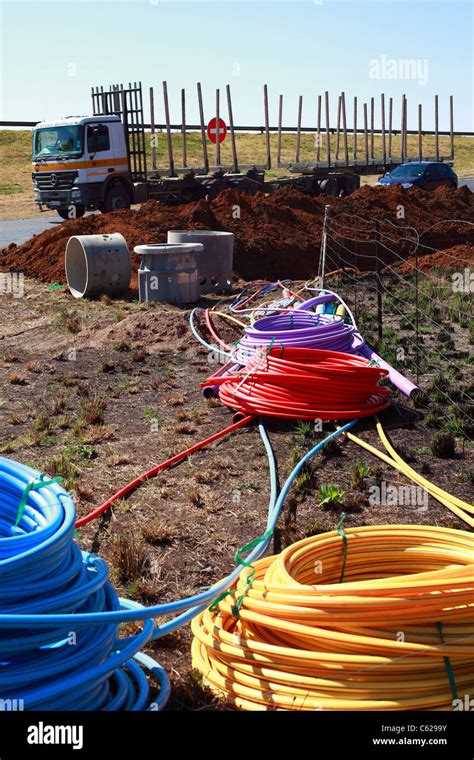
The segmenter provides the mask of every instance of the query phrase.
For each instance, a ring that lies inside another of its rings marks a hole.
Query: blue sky
[[[473,4],[459,0],[413,2],[380,0],[369,2],[333,0],[274,0],[245,2],[233,0],[183,2],[176,0],[66,0],[57,1],[1,0],[2,63],[0,100],[2,119],[35,120],[90,112],[90,85],[141,80],[146,88],[153,84],[158,97],[156,121],[164,121],[160,83],[168,81],[172,119],[179,121],[179,96],[182,86],[188,91],[188,119],[197,121],[195,82],[202,81],[206,120],[214,113],[215,89],[219,87],[224,102],[226,84],[231,84],[235,124],[260,124],[263,120],[262,84],[269,85],[271,123],[276,124],[278,95],[284,94],[284,124],[296,124],[297,95],[304,95],[303,125],[315,124],[317,95],[329,89],[334,115],[338,93],[343,89],[348,99],[348,124],[352,123],[352,96],[357,95],[360,102],[375,95],[377,106],[382,92],[395,98],[394,123],[397,127],[401,93],[407,93],[409,128],[415,126],[417,103],[423,103],[425,127],[432,130],[434,93],[440,95],[440,129],[448,127],[448,96],[455,95],[455,128],[473,131]],[[409,79],[401,68],[403,60],[414,60]],[[228,115],[223,101],[223,116]]]

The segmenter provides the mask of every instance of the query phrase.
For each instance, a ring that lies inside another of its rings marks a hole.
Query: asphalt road
[[[13,242],[18,245],[23,243],[30,239],[31,237],[48,229],[52,229],[63,222],[59,216],[55,217],[39,215],[32,218],[0,221],[0,249]],[[474,192],[474,178],[459,179],[459,186],[466,185]]]
[[[474,178],[468,177],[470,178],[463,178],[458,181],[459,186],[467,185],[469,189],[473,192],[474,192]]]
[[[64,221],[58,216],[46,216],[39,213],[37,217],[22,219],[0,221],[0,249],[13,242],[19,245],[30,239],[31,237],[49,229],[53,229]]]

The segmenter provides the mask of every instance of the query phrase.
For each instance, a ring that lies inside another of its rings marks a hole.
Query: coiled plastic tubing
[[[25,710],[123,710],[162,709],[170,696],[169,677],[160,665],[140,650],[150,641],[161,638],[187,623],[234,584],[246,563],[260,558],[266,551],[289,489],[306,461],[316,454],[329,440],[347,431],[356,423],[354,419],[329,434],[309,451],[293,469],[279,493],[275,459],[264,425],[260,422],[259,430],[268,460],[271,486],[266,531],[249,544],[250,551],[245,561],[242,557],[226,578],[189,597],[148,607],[119,597],[107,580],[107,565],[102,559],[81,550],[74,540],[75,507],[71,498],[63,488],[36,470],[0,456],[0,682],[1,708],[10,700],[22,700]],[[143,628],[136,635],[119,638],[119,624],[139,622]],[[143,667],[151,672],[159,684],[159,692],[150,705],[148,684]],[[218,437],[248,422],[250,417],[223,430]],[[173,616],[159,625],[154,618]]]
[[[192,623],[194,638],[192,647],[193,665],[203,673],[204,683],[230,704],[245,710],[451,710],[454,698],[474,691],[474,534],[459,530],[419,525],[379,525],[328,532],[293,544],[277,556],[262,559],[243,569],[235,590],[212,608],[199,614]]]
[[[35,470],[4,458],[0,458],[0,695],[4,704],[13,699],[22,700],[26,710],[142,710],[149,706],[149,686],[142,665],[153,673],[160,685],[159,695],[153,706],[160,710],[169,696],[169,682],[164,670],[150,657],[138,651],[152,638],[153,620],[145,620],[139,634],[119,639],[119,624],[106,615],[127,612],[141,621],[141,604],[119,598],[107,579],[108,573],[106,563],[94,555],[81,551],[73,539],[75,516],[74,502],[61,486],[48,480]],[[19,516],[19,507],[23,494],[33,481],[36,489],[29,491],[23,514]],[[95,622],[82,622],[78,615]],[[42,479],[45,485],[38,487]]]

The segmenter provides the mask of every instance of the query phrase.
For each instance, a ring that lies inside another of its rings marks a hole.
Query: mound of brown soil
[[[376,218],[385,225],[393,251],[385,254],[388,261],[400,255],[405,259],[413,249],[404,229],[407,225],[415,228],[425,246],[444,248],[474,240],[474,228],[461,222],[474,220],[474,195],[465,186],[456,191],[440,189],[431,194],[414,188],[406,191],[399,187],[372,187],[366,186],[346,198],[334,198],[323,195],[313,198],[290,188],[283,188],[271,195],[259,193],[251,198],[228,189],[210,203],[205,201],[172,207],[149,201],[138,210],[117,211],[107,215],[98,214],[66,222],[33,238],[19,247],[11,245],[1,253],[0,268],[6,271],[15,268],[42,281],[64,283],[64,251],[68,239],[71,235],[117,232],[123,234],[132,252],[134,245],[165,242],[168,229],[213,229],[233,232],[235,237],[234,271],[245,279],[262,278],[306,278],[317,272],[325,204],[329,203],[334,217],[333,237],[345,246],[342,250],[354,252],[359,268],[370,268],[373,254],[373,223]],[[132,253],[135,285],[139,258]]]
[[[123,350],[145,349],[147,354],[154,354],[162,350],[185,351],[190,345],[189,341],[188,320],[189,312],[175,310],[167,312],[160,308],[159,312],[147,311],[132,314],[127,316],[118,322],[103,327],[99,329],[95,326],[81,331],[76,335],[75,346],[82,348],[116,348]]]
[[[430,272],[434,269],[453,270],[457,270],[461,271],[465,268],[474,265],[474,245],[467,244],[463,245],[462,244],[430,254],[427,254],[416,259],[416,257],[411,257],[404,262],[397,268],[399,272],[407,273],[415,269],[418,263],[418,269],[426,272]]]

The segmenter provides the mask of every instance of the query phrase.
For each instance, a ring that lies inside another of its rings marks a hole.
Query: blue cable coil
[[[166,672],[156,661],[141,651],[151,641],[161,638],[187,623],[234,583],[243,567],[241,563],[225,578],[199,594],[175,602],[147,607],[128,599],[120,598],[109,582],[107,565],[101,558],[81,550],[74,540],[75,506],[69,494],[57,483],[49,482],[39,489],[29,491],[24,511],[17,526],[18,508],[25,490],[31,482],[46,479],[39,471],[0,456],[0,704],[5,705],[10,700],[23,700],[24,710],[162,710],[170,697],[170,684]],[[246,558],[246,562],[253,562],[262,556],[270,545],[271,536],[292,483],[306,461],[316,454],[330,439],[352,427],[356,421],[351,421],[315,445],[295,467],[278,494],[276,468],[273,452],[263,422],[258,425],[269,461],[271,490],[265,534]],[[143,627],[136,635],[119,637],[120,624],[140,621]],[[158,697],[150,704],[150,692],[146,670],[155,677],[159,685]],[[176,615],[163,624],[155,622],[156,617]]]

